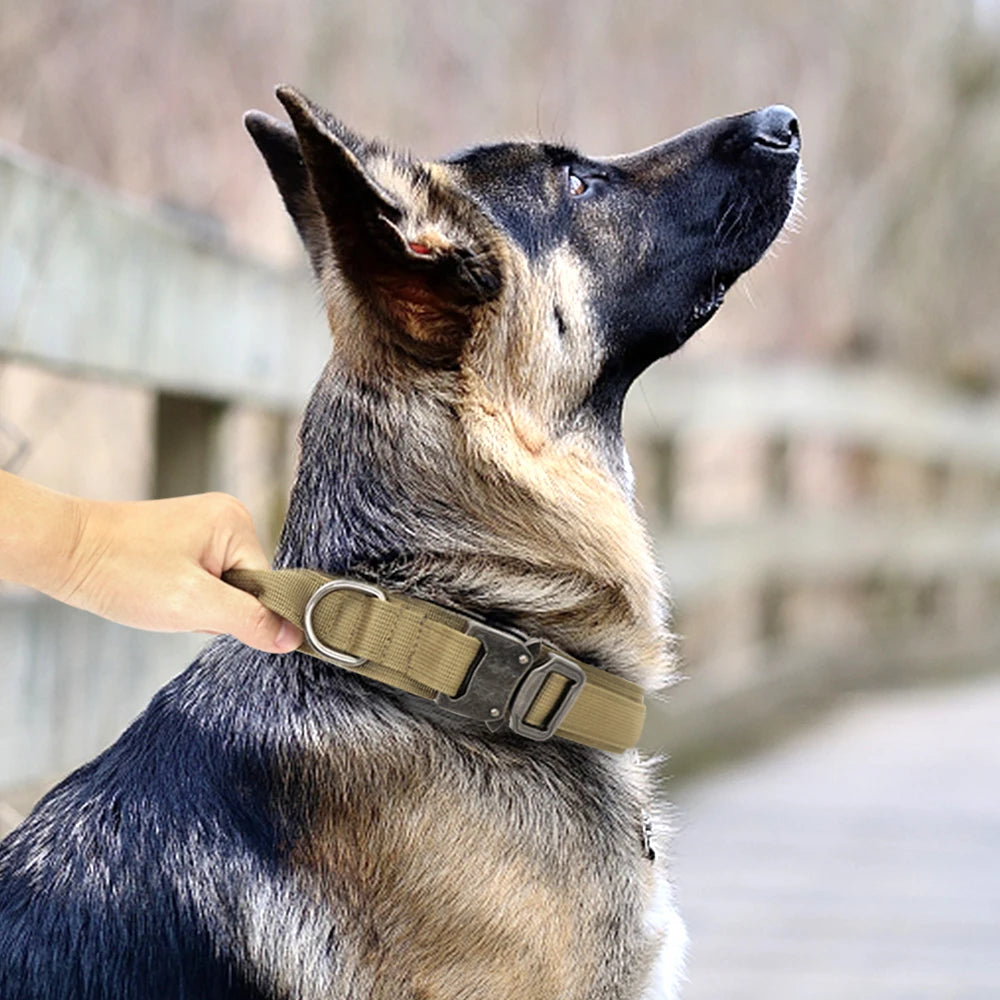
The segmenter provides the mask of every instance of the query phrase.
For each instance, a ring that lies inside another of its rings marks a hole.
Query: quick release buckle
[[[464,631],[481,642],[483,652],[470,668],[462,687],[454,697],[439,692],[434,703],[449,712],[483,723],[493,732],[506,725],[514,732],[531,740],[546,741],[554,735],[575,702],[585,682],[585,675],[580,666],[569,659],[544,649],[537,640],[529,640],[469,618]],[[541,726],[528,724],[525,720],[544,684],[554,674],[563,677],[569,682],[559,701]]]

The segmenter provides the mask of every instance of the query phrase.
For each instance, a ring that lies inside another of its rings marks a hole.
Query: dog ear
[[[332,250],[326,224],[321,208],[312,187],[294,130],[286,124],[262,112],[249,110],[244,117],[244,124],[264,158],[307,252],[315,274],[320,277],[328,264]]]
[[[427,217],[427,199],[415,196],[432,183],[422,168],[392,155],[387,149],[366,143],[294,89],[282,86],[276,93],[289,115],[295,131],[256,112],[247,117],[247,126],[264,155],[320,278],[333,263],[358,295],[378,309],[419,353],[439,361],[456,354],[470,326],[472,308],[495,297],[500,287],[499,264],[485,246],[472,246],[471,227],[449,216],[447,226]],[[392,165],[402,179],[400,196],[389,191],[373,177],[365,162],[377,158]],[[453,212],[473,213],[471,204],[451,206]],[[459,240],[445,230],[468,234]]]

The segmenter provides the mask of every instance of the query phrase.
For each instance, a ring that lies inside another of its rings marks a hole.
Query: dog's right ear
[[[329,234],[323,212],[312,185],[295,132],[290,126],[260,111],[248,111],[244,117],[244,124],[263,156],[309,256],[315,274],[320,278],[332,252]]]

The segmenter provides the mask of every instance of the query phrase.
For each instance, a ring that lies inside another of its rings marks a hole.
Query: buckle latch
[[[479,641],[484,648],[477,661],[473,663],[459,692],[453,697],[443,693],[437,694],[434,700],[438,706],[452,713],[483,723],[491,730],[496,731],[506,723],[509,704],[521,679],[531,668],[534,657],[526,641],[508,632],[497,629],[471,618],[467,622],[465,632]]]
[[[530,671],[519,686],[509,712],[509,726],[517,734],[536,741],[549,740],[556,732],[573,706],[585,683],[585,674],[578,664],[556,653],[551,653],[548,659]],[[543,724],[539,726],[529,724],[524,720],[546,681],[553,675],[560,676],[569,682],[560,699]]]
[[[540,644],[492,627],[473,619],[468,619],[465,633],[481,641],[483,652],[471,668],[460,691],[453,697],[440,692],[434,699],[438,706],[457,715],[483,723],[493,732],[506,725],[517,734],[536,741],[548,740],[553,736],[572,707],[585,681],[583,670],[575,663],[552,652],[543,663],[537,663]],[[542,726],[528,725],[525,718],[546,681],[553,673],[570,681],[559,702]]]

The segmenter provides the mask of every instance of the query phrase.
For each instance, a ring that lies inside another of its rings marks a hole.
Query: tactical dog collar
[[[232,570],[225,574],[225,581],[254,595],[262,604],[302,629],[305,637],[299,651],[432,701],[445,711],[480,722],[494,732],[505,726],[524,738],[543,742],[554,736],[617,754],[637,745],[646,713],[641,687],[579,660],[541,640],[528,638],[514,631],[496,628],[474,617],[365,582],[328,576],[315,570],[289,569],[270,571]]]

